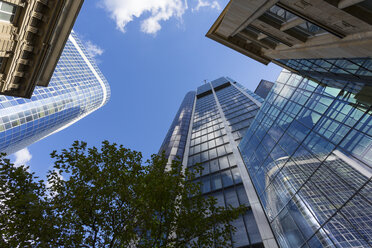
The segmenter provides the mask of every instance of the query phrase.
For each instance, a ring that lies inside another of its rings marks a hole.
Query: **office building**
[[[358,91],[363,89],[356,83],[350,82],[346,85],[320,84],[291,72],[283,70],[239,146],[240,151],[253,184],[279,246],[288,247],[372,247],[372,181],[372,115],[371,102],[358,98]]]
[[[47,87],[71,30],[84,0],[0,0],[0,94],[19,97],[30,98],[36,85]]]
[[[285,68],[270,92],[240,144],[239,149],[251,180],[279,247],[372,247],[372,203],[370,193],[372,189],[372,62],[371,58],[372,32],[372,8],[371,1],[351,1],[347,0],[331,1],[293,1],[231,0],[210,30],[207,36],[264,64],[272,62]]]
[[[257,0],[231,0],[207,34],[208,37],[264,64],[272,62],[292,71],[311,78],[319,82],[331,80],[337,80],[338,84],[357,83],[363,88],[364,94],[372,89],[372,2],[368,0],[303,0],[299,1],[285,0],[273,0],[269,1]]]
[[[251,207],[245,215],[234,223],[238,231],[232,238],[235,247],[370,247],[372,243],[372,199],[370,194],[372,187],[372,104],[358,98],[358,91],[362,90],[357,83],[350,82],[342,88],[319,83],[290,72],[284,69],[265,100],[259,96],[247,90],[230,78],[221,78],[199,87],[196,92],[191,92],[187,94],[174,120],[161,149],[181,158],[183,166],[191,168],[197,163],[201,163],[203,171],[199,179],[202,183],[202,194],[216,196],[219,205],[230,205],[246,204]]]
[[[249,177],[247,171],[237,147],[248,128],[251,124],[263,101],[261,97],[247,90],[230,78],[223,77],[199,87],[196,92],[187,93],[162,145],[160,151],[164,151],[173,159],[176,155],[181,159],[183,166],[192,169],[195,164],[200,163],[203,168],[202,174],[196,178],[202,182],[202,193],[207,196],[212,196],[216,198],[220,206],[226,206],[230,204],[233,206],[246,205],[250,207],[248,211],[233,223],[237,228],[237,232],[231,237],[233,242],[232,247],[277,247],[274,237]]]
[[[0,152],[4,152],[10,154],[24,148],[33,143],[65,128],[72,124],[106,104],[110,96],[110,89],[106,80],[75,34],[72,32],[67,42],[50,82],[49,87],[36,87],[33,96],[29,99],[18,98],[9,96],[0,96]]]

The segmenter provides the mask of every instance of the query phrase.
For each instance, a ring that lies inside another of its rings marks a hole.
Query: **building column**
[[[219,102],[218,98],[211,83],[210,83],[212,90],[221,119],[224,124],[227,136],[233,152],[242,180],[252,211],[254,216],[265,248],[278,248],[278,246],[275,238],[269,223],[262,207],[252,182],[248,174],[248,172],[238,149],[238,145],[233,136],[232,131],[226,119],[221,106]],[[232,84],[257,105],[260,107],[262,104],[247,93],[243,91],[238,87]]]

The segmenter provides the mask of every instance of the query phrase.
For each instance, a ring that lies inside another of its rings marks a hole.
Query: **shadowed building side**
[[[50,80],[77,16],[83,3],[83,0],[0,0],[0,94],[26,98],[30,98],[36,86],[48,86]]]
[[[272,62],[292,71],[316,80],[320,82],[331,79],[347,85],[348,82],[359,83],[364,89],[364,93],[372,90],[372,5],[370,0],[305,0],[301,1],[293,0],[231,0],[209,31],[206,36],[247,56],[264,64]]]

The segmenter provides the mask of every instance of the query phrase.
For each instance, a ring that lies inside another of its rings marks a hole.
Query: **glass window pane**
[[[224,169],[228,168],[229,166],[228,160],[226,156],[219,158],[219,162],[221,170]]]
[[[202,174],[203,176],[209,174],[209,162],[205,162],[207,163],[204,163],[201,165],[203,169],[202,170]]]
[[[260,234],[254,217],[252,211],[248,211],[244,216],[244,218],[249,235],[249,238],[252,244],[254,244],[262,242]]]
[[[227,170],[222,172],[221,173],[223,184],[223,186],[226,187],[233,185],[233,180],[232,175],[230,171],[231,170]]]
[[[201,182],[202,183],[201,187],[202,185],[202,193],[206,193],[210,191],[211,189],[209,177],[205,177],[207,178],[203,178]]]
[[[214,148],[210,150],[209,151],[209,159],[213,159],[217,157],[217,152],[215,148]]]
[[[239,206],[239,202],[237,196],[237,195],[234,188],[232,188],[224,190],[225,198],[227,207],[229,205],[231,205],[233,207],[237,207]]]
[[[1,12],[0,13],[0,20],[10,22],[12,21],[12,15],[7,13]]]
[[[232,172],[235,183],[236,184],[240,183],[242,182],[240,174],[238,170],[238,168],[235,168],[230,171]]]
[[[240,247],[244,246],[249,245],[249,243],[245,226],[242,217],[241,217],[231,223],[235,228],[236,226],[236,232],[232,235],[232,239],[234,243],[234,247]]]
[[[210,172],[212,173],[219,170],[219,166],[218,159],[214,159],[216,160],[213,160],[209,162],[210,164]]]
[[[16,7],[13,5],[8,3],[2,2],[1,5],[1,10],[11,13],[15,13],[15,11]]]
[[[247,195],[245,191],[244,186],[240,185],[241,186],[236,187],[236,189],[238,196],[240,204],[243,205],[249,206],[250,205],[249,202]]]
[[[218,174],[211,176],[211,189],[213,190],[217,190],[221,188],[222,188],[222,184],[220,175]]]

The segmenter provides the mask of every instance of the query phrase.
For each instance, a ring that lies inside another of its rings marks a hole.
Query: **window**
[[[268,12],[273,15],[280,19],[284,20],[282,21],[287,21],[292,19],[296,17],[295,15],[285,10],[278,6],[275,5],[271,7]]]
[[[274,27],[279,28],[283,25],[287,23],[291,22],[299,18],[294,14],[276,5],[274,5],[259,18]],[[303,21],[303,23],[297,25],[289,29],[284,30],[284,32],[304,42],[310,37],[329,33],[327,31],[316,25],[307,21]]]
[[[13,21],[16,10],[16,6],[11,4],[0,1],[0,21],[12,22]]]
[[[302,31],[306,32],[308,35],[313,36],[324,34],[327,34],[328,32],[316,25],[306,21],[306,22],[303,23],[297,26],[299,27],[303,30]]]

